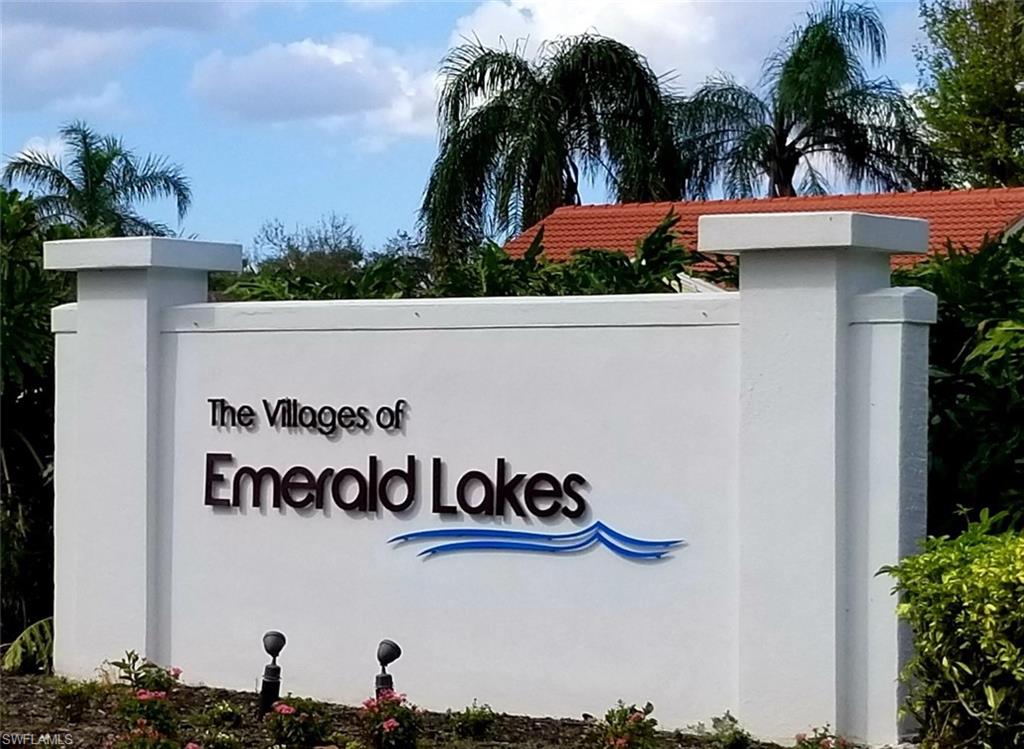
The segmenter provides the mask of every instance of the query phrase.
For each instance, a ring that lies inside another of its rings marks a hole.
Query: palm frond
[[[455,46],[442,61],[440,71],[444,78],[439,104],[438,117],[442,138],[448,130],[457,126],[473,105],[481,103],[510,91],[526,89],[536,89],[539,85],[533,66],[519,54],[518,46],[513,50],[497,50],[485,47],[478,41]]]
[[[801,194],[810,195],[826,195],[829,191],[829,186],[828,182],[820,170],[810,163],[805,161],[804,166],[804,172],[801,179],[799,190]]]
[[[648,200],[679,197],[685,186],[685,171],[693,162],[682,157],[673,127],[672,110],[657,78],[639,53],[616,41],[591,34],[556,40],[542,47],[535,61],[524,60],[521,46],[493,51],[476,42],[456,46],[443,61],[444,85],[439,103],[440,151],[429,178],[420,212],[420,225],[436,260],[490,231],[508,232],[538,221],[560,205],[580,202],[580,179],[602,177],[622,196]]]
[[[46,227],[58,224],[66,224],[81,230],[81,224],[77,213],[71,200],[60,194],[41,195],[35,199],[38,220],[42,226]]]
[[[75,185],[64,172],[62,164],[58,158],[45,152],[33,150],[28,150],[16,156],[5,165],[3,171],[4,181],[9,185],[15,181],[21,181],[33,188],[53,193],[69,193],[75,190]]]
[[[114,228],[117,234],[125,236],[174,236],[174,231],[164,223],[150,221],[127,209],[122,209],[117,215],[117,223]]]
[[[429,249],[435,259],[443,264],[452,253],[457,253],[459,248],[473,244],[483,236],[487,199],[493,183],[492,171],[497,167],[506,138],[506,131],[512,115],[507,97],[502,97],[477,108],[455,128],[447,133],[431,171],[421,207],[419,223]]]
[[[53,618],[49,617],[29,626],[13,641],[5,653],[0,666],[8,673],[48,672],[52,670],[53,650]]]
[[[823,25],[828,27],[843,43],[850,50],[867,54],[873,64],[878,64],[884,59],[886,52],[886,32],[876,7],[868,4],[843,0],[830,0],[812,9],[808,14],[808,27]]]
[[[123,158],[115,179],[115,189],[121,199],[131,202],[152,200],[167,197],[175,199],[179,222],[184,218],[191,204],[191,190],[189,181],[180,166],[169,163],[165,157],[150,155],[140,164],[133,157]]]

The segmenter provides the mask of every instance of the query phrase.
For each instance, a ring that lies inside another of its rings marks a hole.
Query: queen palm
[[[185,216],[191,201],[190,185],[180,166],[170,163],[163,157],[150,155],[141,160],[117,137],[100,135],[82,122],[72,122],[61,128],[60,134],[66,145],[68,156],[63,160],[43,151],[29,150],[18,155],[4,166],[3,177],[8,184],[18,181],[39,192],[34,198],[40,222],[45,224],[68,224],[81,234],[132,235],[166,235],[174,233],[168,226],[147,220],[136,212],[136,203],[162,198],[175,200],[179,222]]]
[[[672,100],[644,59],[628,46],[596,35],[583,35],[545,44],[534,61],[525,58],[520,44],[511,49],[491,49],[474,42],[455,47],[441,64],[444,81],[439,103],[440,151],[430,175],[421,210],[421,221],[428,245],[438,260],[486,234],[514,231],[538,221],[560,205],[580,203],[580,182],[587,177],[603,177],[617,200],[679,199],[686,187],[687,165],[676,143],[670,117]]]
[[[685,103],[680,121],[682,138],[714,160],[725,194],[731,197],[754,195],[766,187],[768,196],[791,196],[799,193],[822,193],[829,189],[821,167],[831,167],[851,184],[891,190],[934,185],[937,165],[921,138],[918,118],[906,97],[891,80],[868,78],[861,56],[876,64],[884,58],[887,36],[875,8],[837,0],[810,10],[805,24],[795,29],[780,50],[766,60],[761,85],[755,90],[742,86],[726,75],[710,79]]]

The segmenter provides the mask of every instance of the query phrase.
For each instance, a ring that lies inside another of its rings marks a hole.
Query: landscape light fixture
[[[272,630],[265,633],[263,637],[263,646],[267,654],[271,656],[271,662],[265,666],[260,691],[260,709],[261,715],[269,712],[280,697],[281,681],[281,669],[276,660],[286,643],[285,634]]]
[[[386,668],[392,663],[400,657],[402,652],[400,646],[392,640],[384,639],[379,643],[377,651],[377,658],[381,668],[381,672],[376,676],[375,683],[375,692],[378,698],[383,693],[387,691],[394,691],[393,676],[388,674]]]

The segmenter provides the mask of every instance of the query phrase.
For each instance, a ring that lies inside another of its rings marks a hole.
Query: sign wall
[[[56,666],[63,673],[88,676],[99,663],[133,646],[205,683],[250,689],[262,663],[260,636],[268,628],[286,631],[285,689],[356,704],[369,690],[376,641],[393,637],[406,652],[394,669],[399,686],[425,707],[441,710],[479,699],[503,711],[567,715],[599,712],[616,700],[653,701],[664,724],[680,727],[729,710],[764,737],[784,737],[827,719],[845,733],[878,742],[898,738],[896,674],[904,651],[885,582],[871,575],[906,551],[922,530],[925,340],[935,301],[921,291],[887,289],[887,253],[923,248],[923,222],[844,214],[731,217],[700,228],[723,251],[770,250],[744,257],[742,292],[593,298],[230,304],[205,304],[205,272],[237,266],[239,250],[231,246],[159,238],[49,243],[47,264],[79,273],[79,303],[54,310],[58,346]],[[781,250],[759,247],[774,235]]]

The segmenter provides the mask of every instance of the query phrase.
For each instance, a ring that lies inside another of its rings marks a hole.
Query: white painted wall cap
[[[242,245],[161,237],[123,237],[50,241],[44,244],[44,267],[51,270],[77,271],[82,270],[139,269],[154,268],[208,271],[239,271],[242,266]]]
[[[893,287],[853,296],[851,308],[851,323],[901,323],[934,324],[937,318],[937,299],[936,295],[924,289],[913,287]]]
[[[927,220],[852,212],[778,213],[732,214],[703,216],[699,218],[698,251],[731,254],[762,250],[810,249],[837,249],[844,248],[898,254],[925,253],[928,245],[928,224]]]

